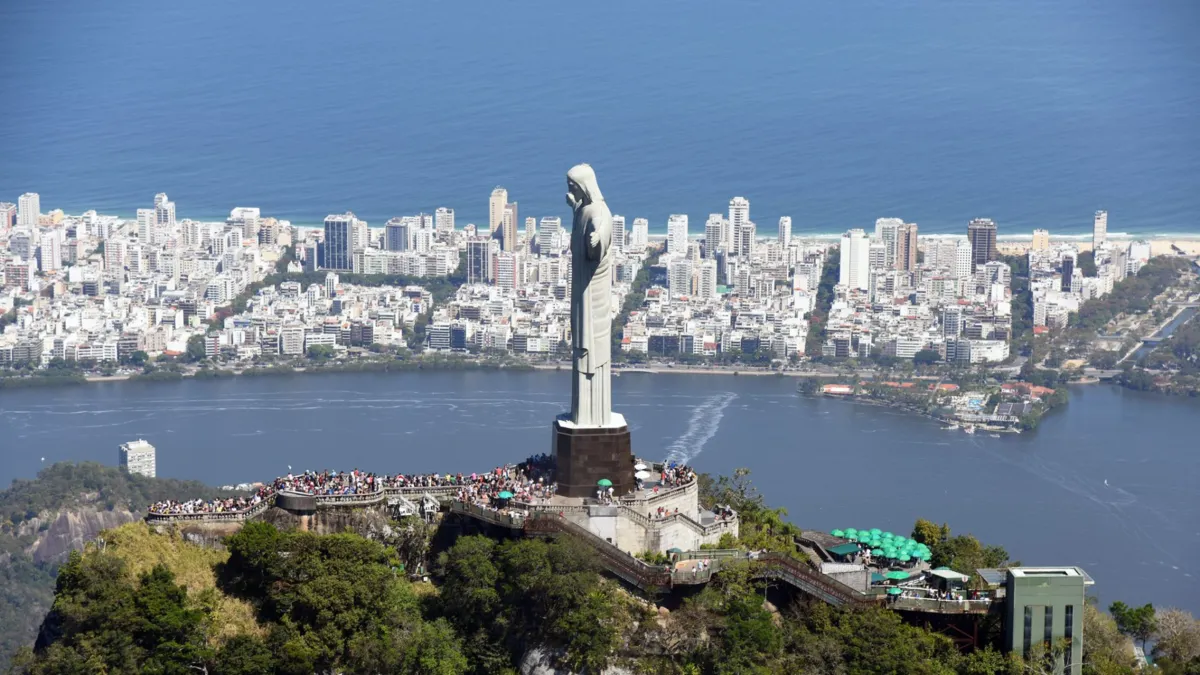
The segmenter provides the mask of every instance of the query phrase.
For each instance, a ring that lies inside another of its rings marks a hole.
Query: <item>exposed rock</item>
[[[92,541],[103,531],[140,519],[139,515],[123,509],[113,510],[99,510],[92,508],[79,508],[55,513],[46,512],[24,523],[23,530],[37,532],[35,542],[25,550],[37,563],[62,563],[72,550],[82,550],[85,544]],[[43,531],[38,532],[47,522],[49,526]]]
[[[562,658],[564,651],[557,649],[535,647],[526,652],[520,662],[519,671],[522,675],[579,675],[572,671],[557,666],[556,662]],[[627,669],[615,666],[610,666],[597,675],[633,675],[633,672]]]

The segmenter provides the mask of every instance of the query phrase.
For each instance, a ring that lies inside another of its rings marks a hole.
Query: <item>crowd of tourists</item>
[[[546,454],[537,454],[516,465],[500,466],[486,473],[426,474],[378,474],[357,469],[349,471],[310,471],[282,476],[261,487],[252,495],[209,500],[161,501],[149,506],[150,513],[160,515],[235,513],[244,511],[279,492],[294,492],[318,496],[373,495],[385,489],[400,488],[434,488],[457,487],[457,498],[462,502],[502,509],[513,502],[528,503],[547,503],[555,493],[553,458]],[[685,464],[670,462],[663,465],[654,491],[684,486],[696,480],[696,472]],[[611,488],[597,490],[598,501],[612,503],[616,498]],[[653,513],[651,518],[666,518],[670,513]]]
[[[671,488],[687,485],[696,480],[696,472],[688,466],[684,464],[678,464],[673,461],[665,464],[660,474],[660,484],[662,487]]]
[[[415,488],[458,487],[459,500],[492,505],[500,503],[499,494],[506,491],[514,495],[511,499],[524,502],[545,502],[554,494],[556,487],[553,478],[553,459],[544,453],[530,457],[518,465],[497,467],[488,473],[454,474],[377,474],[356,469],[349,471],[306,471],[296,474],[290,473],[258,488],[253,495],[205,500],[197,499],[185,501],[165,500],[151,504],[147,511],[155,515],[182,515],[244,512],[279,492],[295,492],[317,496],[372,495],[389,488]]]
[[[533,455],[523,462],[513,466],[498,467],[485,474],[471,474],[466,477],[459,477],[457,484],[461,486],[457,495],[458,501],[500,509],[506,508],[513,501],[524,503],[546,503],[556,492],[553,471],[553,458],[545,454]],[[512,495],[502,498],[502,494]]]
[[[148,510],[151,514],[164,515],[209,514],[218,513],[238,513],[252,508],[270,496],[274,492],[271,488],[264,486],[250,496],[242,496],[219,499],[206,500],[196,499],[184,501],[168,500],[159,501],[150,505]]]

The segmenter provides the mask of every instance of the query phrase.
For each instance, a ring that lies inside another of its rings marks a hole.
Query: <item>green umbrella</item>
[[[880,547],[883,545],[883,541],[877,537],[872,537],[869,542],[869,545],[873,547]]]
[[[910,555],[906,553],[901,553],[897,559],[901,562],[908,562],[912,559]]]
[[[898,552],[893,548],[884,548],[884,557],[891,559],[898,557]]]
[[[878,548],[875,548],[871,550],[871,555],[874,556],[882,556],[883,554],[883,550]]]
[[[889,571],[884,574],[886,579],[897,580],[901,580],[908,579],[910,575],[908,573],[901,571]]]
[[[855,534],[859,531],[854,528],[848,528],[844,530],[844,531],[846,535]]]
[[[923,561],[929,561],[932,557],[931,553],[927,551],[922,551],[924,552],[919,553],[918,557]]]
[[[509,491],[503,491],[498,494],[499,499],[510,499],[514,497],[513,493]]]
[[[605,487],[610,487],[613,485],[612,481],[606,478],[601,478],[597,483],[598,486]]]
[[[846,533],[840,529],[835,529],[830,532],[830,536],[839,537],[843,537]]]
[[[667,553],[683,553],[682,549],[676,547],[672,547],[667,550]]]
[[[886,531],[881,534],[881,538],[888,539],[892,539],[896,536],[893,533]]]
[[[879,536],[882,534],[882,530],[878,528],[871,528],[870,533],[874,536]]]
[[[848,532],[844,537],[852,541],[858,541],[859,535],[855,532]]]
[[[889,595],[901,595],[904,591],[900,588],[896,587],[892,587],[887,589],[886,593]]]

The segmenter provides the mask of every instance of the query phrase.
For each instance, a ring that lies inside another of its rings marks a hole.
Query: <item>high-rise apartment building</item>
[[[688,235],[688,216],[685,214],[671,214],[668,219],[667,228],[668,233],[667,246],[667,254],[672,257],[679,256],[683,256],[687,253]]]
[[[729,203],[729,226],[726,233],[726,243],[725,247],[727,251],[735,251],[740,237],[740,229],[745,223],[749,222],[749,211],[750,205],[748,200],[743,197],[733,197]]]
[[[351,251],[365,250],[371,246],[370,231],[367,221],[353,218],[351,232]]]
[[[865,291],[869,290],[869,253],[870,241],[863,229],[851,229],[841,236],[839,278],[839,284],[858,290]]]
[[[21,227],[34,228],[38,227],[40,216],[40,196],[36,193],[25,193],[20,196],[18,200],[18,206],[17,225]]]
[[[477,236],[467,240],[467,279],[469,284],[490,284],[493,280],[493,266],[492,259],[498,248],[496,241],[487,236]]]
[[[341,270],[348,271],[352,270],[352,253],[354,249],[354,230],[357,220],[352,212],[344,214],[331,214],[324,219],[324,247],[323,268],[330,270]]]
[[[525,239],[527,243],[536,244],[538,233],[538,222],[536,218],[532,217],[525,217]]]
[[[975,266],[981,265],[997,258],[997,225],[990,219],[981,218],[971,220],[968,225],[968,240],[971,246],[973,270]]]
[[[435,229],[439,238],[446,239],[453,234],[455,227],[455,214],[454,209],[446,207],[440,207],[435,210]]]
[[[62,230],[58,230],[42,237],[40,246],[38,248],[38,263],[40,271],[45,272],[52,272],[61,268],[62,248]]]
[[[739,229],[737,251],[739,256],[746,260],[754,255],[757,235],[755,222],[751,221],[746,221]]]
[[[914,223],[904,223],[897,227],[894,254],[894,269],[901,271],[912,271],[917,269],[918,245],[918,226]]]
[[[692,295],[693,264],[691,260],[682,257],[670,260],[668,264],[668,289],[672,299]]]
[[[969,277],[973,271],[973,246],[969,240],[960,239],[956,242],[954,251],[953,270],[955,278],[962,279]]]
[[[717,295],[718,277],[717,263],[715,259],[710,257],[699,262],[696,268],[696,296],[703,300],[710,300],[715,299]]]
[[[502,236],[506,248],[503,250],[514,252],[517,250],[518,238],[518,202],[510,202],[505,205],[504,215],[502,225]],[[512,244],[508,244],[509,240]]]
[[[0,234],[7,233],[16,223],[18,210],[16,204],[5,202],[0,202]]]
[[[495,286],[515,291],[523,282],[523,275],[522,256],[515,252],[502,252],[497,253],[496,261]]]
[[[629,250],[638,252],[639,253],[643,252],[649,243],[648,236],[648,219],[644,218],[635,218],[633,221],[630,236],[630,245]]]
[[[704,258],[714,258],[717,250],[723,248],[726,240],[725,233],[727,226],[727,222],[722,214],[718,213],[710,214],[705,224],[704,245]]]
[[[152,208],[143,208],[136,211],[138,233],[138,237],[140,241],[147,245],[154,245],[157,226],[156,210]]]
[[[489,233],[492,237],[501,241],[502,250],[510,250],[504,247],[502,227],[503,227],[507,203],[508,192],[502,187],[497,186],[491,193],[489,200]]]
[[[904,224],[902,219],[898,218],[881,218],[876,220],[875,233],[875,240],[883,244],[885,249],[884,263],[882,267],[891,268],[895,268],[896,252],[896,242],[898,234],[898,228]]]
[[[539,254],[545,256],[553,254],[560,253],[555,245],[561,226],[561,219],[558,217],[543,217],[540,222],[537,235],[537,244]]]
[[[390,251],[407,251],[412,249],[413,243],[413,236],[411,224],[409,219],[397,217],[388,220],[385,225],[384,232],[384,249]]]
[[[1044,251],[1049,249],[1049,234],[1047,229],[1035,229],[1033,232],[1031,244],[1031,250],[1036,251]]]
[[[259,229],[261,225],[261,209],[253,207],[237,207],[231,210],[229,218],[225,221],[227,225],[238,230],[242,239],[257,240]],[[170,204],[171,212],[169,216],[172,222],[174,218],[174,203],[166,202]],[[161,215],[160,207],[156,205],[156,214]],[[165,225],[159,218],[158,225]]]
[[[129,473],[136,474],[152,478],[156,477],[156,450],[151,444],[144,440],[140,439],[135,441],[128,442],[120,445],[119,456],[119,465]]]
[[[1074,255],[1066,255],[1062,258],[1061,265],[1061,282],[1060,287],[1062,292],[1072,292],[1074,285],[1074,272],[1076,261]]]
[[[1097,250],[1105,245],[1107,238],[1107,224],[1108,216],[1107,211],[1100,210],[1095,212],[1094,216],[1093,231],[1093,250]]]
[[[625,251],[626,236],[627,234],[625,217],[621,215],[612,215],[612,244],[615,249],[621,251]]]
[[[169,200],[165,193],[157,193],[154,200],[156,219],[156,224],[162,227],[173,228],[176,221],[176,207],[174,202]]]
[[[887,247],[883,242],[873,241],[868,248],[868,266],[872,271],[888,269],[887,258]]]
[[[783,216],[779,218],[778,229],[778,241],[781,246],[785,248],[789,246],[792,238],[792,220],[790,216]]]

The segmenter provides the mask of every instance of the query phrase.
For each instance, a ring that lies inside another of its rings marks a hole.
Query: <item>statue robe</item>
[[[571,238],[572,267],[571,304],[571,323],[573,362],[572,421],[578,426],[605,426],[611,421],[611,387],[610,364],[611,356],[612,216],[604,200],[588,202],[575,209]],[[597,246],[589,243],[593,231],[598,235]]]

